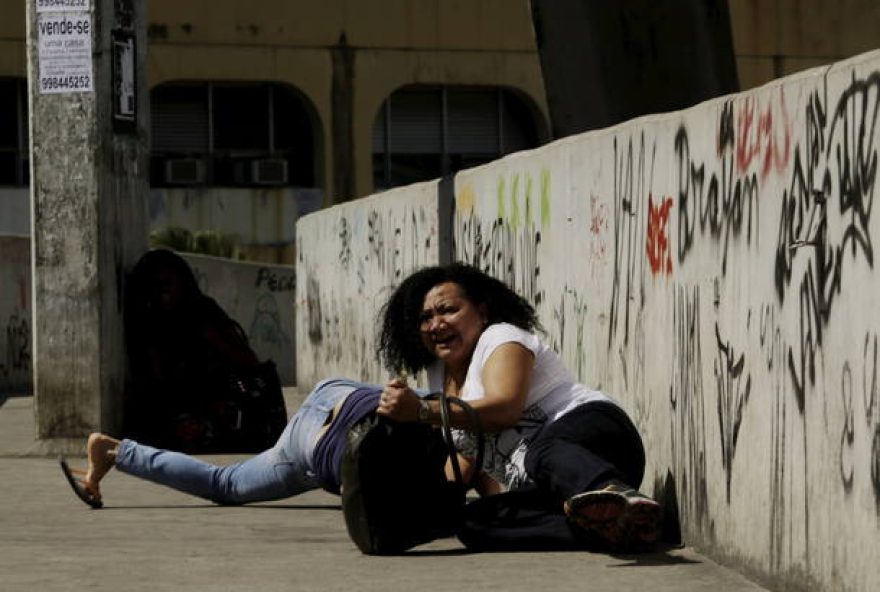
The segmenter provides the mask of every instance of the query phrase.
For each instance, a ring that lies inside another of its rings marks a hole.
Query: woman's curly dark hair
[[[509,323],[528,331],[541,329],[535,311],[531,304],[498,279],[488,275],[473,266],[461,263],[454,263],[449,265],[426,267],[411,274],[397,287],[383,307],[377,346],[379,359],[389,371],[398,372],[405,370],[414,373],[426,368],[434,359],[433,354],[425,348],[421,338],[419,326],[425,295],[436,285],[447,282],[454,282],[461,287],[466,298],[476,306],[485,305],[489,324],[503,322]]]

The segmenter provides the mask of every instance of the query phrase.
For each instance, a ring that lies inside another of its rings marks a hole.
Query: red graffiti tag
[[[772,169],[781,172],[787,165],[790,157],[791,133],[791,125],[788,116],[782,89],[780,88],[778,119],[774,122],[774,105],[768,104],[764,110],[758,114],[756,124],[756,100],[754,96],[746,97],[737,115],[736,126],[735,158],[738,172],[742,174],[748,170],[755,160],[761,160],[760,177],[763,182]]]
[[[668,243],[667,232],[670,211],[674,200],[670,197],[661,200],[659,204],[655,207],[652,197],[649,193],[648,202],[648,222],[646,246],[646,253],[654,276],[660,273],[671,274],[672,270],[671,250]]]
[[[593,278],[598,277],[600,267],[605,265],[607,257],[607,245],[605,239],[605,235],[608,229],[608,222],[607,205],[599,202],[599,198],[595,195],[590,195],[590,232],[591,234],[589,256],[591,264],[591,274]]]

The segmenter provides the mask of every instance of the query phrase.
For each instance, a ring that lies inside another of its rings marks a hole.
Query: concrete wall
[[[297,225],[297,245],[296,338],[297,378],[300,389],[308,389],[321,379],[336,376],[383,381],[389,377],[376,360],[374,343],[376,332],[377,311],[388,294],[388,288],[417,268],[437,263],[440,251],[440,218],[438,212],[437,182],[427,182],[389,191],[327,209],[300,219]]]
[[[295,225],[298,216],[320,209],[323,202],[323,193],[316,188],[230,188],[172,189],[152,188],[149,195],[149,214],[150,230],[158,230],[173,226],[185,228],[194,233],[201,231],[218,231],[233,237],[246,253],[251,254],[261,250],[289,248],[293,252]],[[0,234],[30,235],[30,196],[27,188],[0,187]]]
[[[30,393],[32,388],[32,294],[31,290],[30,241],[27,236],[0,236],[0,400],[2,395]]]
[[[674,491],[685,542],[780,589],[866,591],[880,589],[880,389],[879,376],[880,309],[872,300],[880,289],[880,274],[874,268],[873,238],[880,236],[880,222],[872,218],[880,139],[880,51],[829,67],[809,71],[752,91],[708,102],[685,111],[638,119],[609,129],[577,136],[455,176],[454,258],[472,262],[508,281],[535,304],[549,339],[581,380],[620,398],[644,435],[649,461],[643,489],[656,495]],[[322,356],[340,363],[325,374],[353,372],[375,381],[385,377],[372,366],[358,366],[367,337],[361,337],[378,312],[358,295],[358,278],[338,262],[338,210],[309,215],[299,222],[299,237],[322,230],[325,241],[300,245],[299,273],[333,311],[333,335],[359,336],[334,343],[332,351],[316,339],[297,349],[298,360]],[[367,223],[368,211],[426,197],[422,186],[349,204],[347,218]],[[371,245],[394,240],[396,227],[390,225],[372,240],[348,241],[347,261],[369,259]],[[381,272],[370,294],[383,294],[398,276]],[[319,256],[327,261],[323,268],[302,265]],[[299,290],[297,300],[301,308],[308,293]]]
[[[182,254],[192,268],[201,289],[216,300],[229,315],[242,325],[260,359],[273,359],[277,365],[282,385],[296,385],[294,317],[293,301],[296,283],[294,269],[289,266],[254,264],[198,255]],[[29,236],[0,236],[0,394],[31,394],[33,389],[32,363],[31,245]]]
[[[242,326],[249,338],[252,347],[260,359],[270,359],[275,362],[283,385],[296,385],[294,317],[294,300],[296,281],[294,268],[289,266],[256,264],[200,255],[182,253],[183,258],[189,263],[203,292],[215,299],[226,312]]]
[[[233,238],[247,260],[267,261],[260,251],[275,251],[276,257],[272,260],[293,263],[295,222],[299,216],[320,209],[323,204],[323,193],[320,189],[286,187],[257,189],[245,188],[230,188],[168,189],[154,188],[150,190],[149,213],[151,231],[171,227],[183,227],[194,233],[202,231],[218,231]]]

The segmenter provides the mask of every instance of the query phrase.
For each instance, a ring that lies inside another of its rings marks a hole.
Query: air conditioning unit
[[[181,158],[177,159],[167,159],[164,164],[165,168],[165,182],[172,185],[193,185],[204,184],[206,177],[206,169],[204,161],[200,159],[190,158]]]
[[[250,162],[251,183],[262,185],[283,185],[287,183],[288,177],[288,170],[287,161],[283,159],[257,159]]]

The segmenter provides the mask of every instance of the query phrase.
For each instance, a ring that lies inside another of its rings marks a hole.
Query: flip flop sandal
[[[59,460],[60,467],[64,475],[77,497],[92,508],[99,509],[103,507],[103,503],[100,499],[96,499],[86,488],[82,480],[73,475],[75,470],[71,469],[65,459],[62,456]]]

